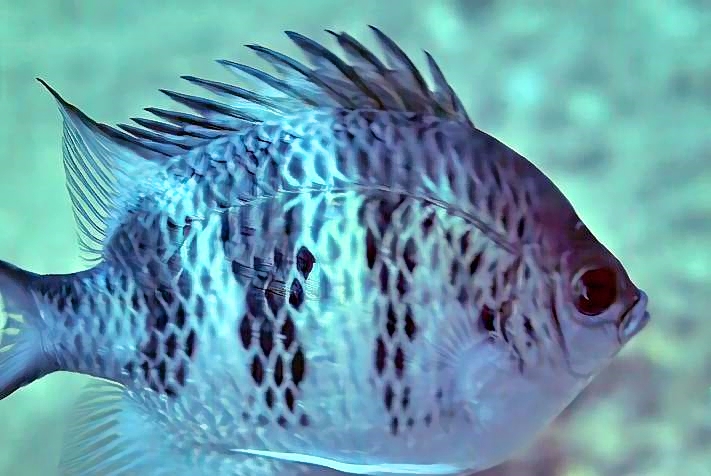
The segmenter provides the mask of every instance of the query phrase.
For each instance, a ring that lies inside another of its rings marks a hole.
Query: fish
[[[189,112],[148,107],[153,116],[114,126],[96,122],[39,78],[57,102],[63,121],[63,163],[85,267],[76,273],[43,275],[0,261],[0,294],[6,314],[0,353],[0,400],[52,372],[65,371],[93,377],[69,418],[58,469],[61,475],[201,475],[210,476],[467,474],[497,465],[528,446],[650,321],[647,294],[634,284],[619,259],[594,236],[559,188],[531,161],[476,126],[433,57],[425,51],[429,80],[392,38],[371,26],[381,56],[346,32],[326,31],[339,47],[331,49],[298,32],[285,32],[306,59],[300,60],[260,45],[248,45],[275,73],[225,59],[218,62],[238,77],[240,86],[189,75],[182,78],[211,95],[160,90]]]

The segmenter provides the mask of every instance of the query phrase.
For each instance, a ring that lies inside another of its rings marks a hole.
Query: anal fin
[[[131,394],[122,385],[101,380],[89,384],[81,396],[68,425],[65,436],[59,466],[59,474],[63,476],[145,476],[195,474],[186,467],[177,467],[177,454],[170,455],[173,451],[165,434],[161,434],[157,425],[151,420],[151,416]]]

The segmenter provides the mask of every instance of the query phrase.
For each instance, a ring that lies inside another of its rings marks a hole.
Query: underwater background
[[[61,162],[61,123],[54,101],[33,78],[40,76],[99,122],[117,123],[141,114],[142,107],[169,105],[157,88],[189,90],[177,77],[185,73],[216,79],[231,79],[212,59],[223,58],[257,64],[243,44],[256,42],[290,54],[296,51],[281,31],[291,29],[328,43],[324,29],[346,30],[369,46],[374,45],[366,24],[374,24],[393,37],[418,65],[423,65],[422,48],[432,52],[478,126],[517,150],[548,174],[567,196],[591,230],[621,259],[635,283],[649,293],[652,321],[533,446],[511,462],[479,474],[486,476],[711,476],[711,0],[556,0],[540,1],[470,0],[260,0],[120,0],[0,0],[0,257],[41,274],[81,270],[75,228]],[[66,417],[86,378],[58,373],[45,378],[0,403],[0,476],[54,476]]]

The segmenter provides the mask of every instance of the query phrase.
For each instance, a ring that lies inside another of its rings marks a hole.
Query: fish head
[[[650,319],[647,294],[633,283],[620,261],[603,245],[597,240],[582,222],[576,221],[571,234],[573,239],[567,240],[567,245],[561,255],[560,269],[555,286],[555,311],[571,370],[578,375],[592,376],[599,371],[637,334],[646,326]]]

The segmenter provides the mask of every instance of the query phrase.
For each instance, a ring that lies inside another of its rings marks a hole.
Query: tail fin
[[[0,401],[20,388],[48,373],[50,369],[42,344],[41,332],[44,324],[31,285],[40,277],[0,260],[0,304],[0,340]]]

